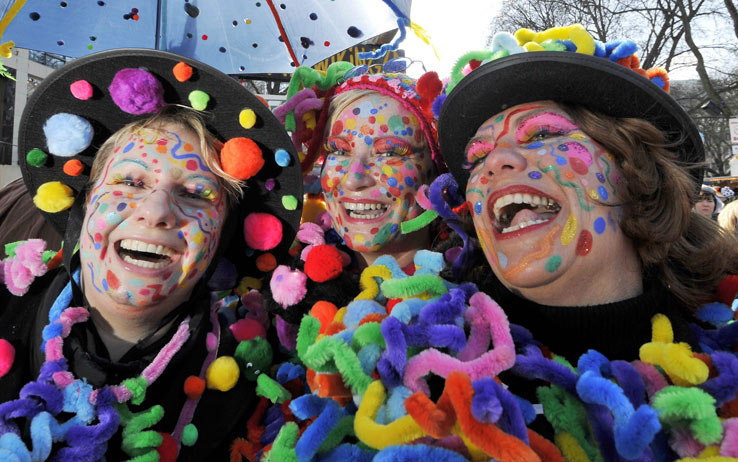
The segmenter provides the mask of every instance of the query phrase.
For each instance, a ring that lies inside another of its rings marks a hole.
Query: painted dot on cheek
[[[123,202],[122,202],[118,204],[116,208],[118,212],[125,210],[127,206],[127,204]]]
[[[94,241],[97,242],[101,242],[102,240],[102,235],[100,233],[96,233],[94,236]]]
[[[600,217],[595,220],[594,225],[594,229],[597,234],[601,234],[605,231],[606,225],[606,224],[605,220],[601,217]]]
[[[558,255],[554,255],[546,262],[545,267],[546,271],[551,272],[553,272],[557,270],[560,265],[562,261],[561,257]]]
[[[198,164],[195,160],[191,159],[187,161],[186,166],[187,170],[194,171],[198,169]]]
[[[609,196],[607,191],[605,187],[601,186],[599,186],[598,189],[597,189],[600,196],[603,200],[607,200]]]
[[[541,178],[542,176],[543,175],[539,172],[535,171],[531,171],[528,175],[531,179],[535,179],[536,180]]]
[[[116,225],[122,222],[122,218],[120,214],[114,212],[110,212],[110,213],[106,215],[106,222],[110,225]]]
[[[587,230],[583,230],[580,234],[576,247],[576,254],[580,256],[584,256],[588,254],[592,248],[593,242],[593,238],[591,233]]]
[[[578,229],[578,222],[576,218],[572,214],[568,218],[561,235],[561,244],[564,246],[568,245],[573,241],[575,236]]]
[[[507,257],[504,253],[498,252],[497,257],[498,255],[498,259],[499,265],[501,269],[505,269],[507,267],[508,261]]]
[[[482,211],[482,203],[481,201],[477,201],[474,205],[474,211],[477,215],[481,215]]]
[[[598,180],[600,183],[604,183],[605,182],[605,178],[604,177],[601,173],[597,173],[596,176]]]

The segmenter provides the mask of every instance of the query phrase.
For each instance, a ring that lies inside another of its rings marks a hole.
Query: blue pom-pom
[[[440,117],[440,114],[443,103],[444,103],[447,96],[445,93],[442,93],[437,96],[432,104],[431,109],[434,117],[437,119]]]
[[[67,113],[61,113],[51,116],[45,123],[43,127],[49,152],[54,155],[62,157],[71,157],[85,150],[91,143],[94,131],[90,123],[85,119],[76,115]]]
[[[557,40],[557,42],[565,46],[567,52],[576,52],[578,47],[576,45],[573,41],[569,40]]]
[[[660,88],[663,89],[665,85],[665,83],[664,79],[660,76],[655,76],[650,79],[650,80]]]
[[[291,160],[291,156],[286,150],[282,149],[277,149],[275,152],[275,160],[277,164],[282,167],[286,167],[290,164]]]
[[[602,58],[602,57],[606,57],[606,52],[605,45],[602,41],[596,40],[594,40],[595,46],[594,56]]]
[[[701,320],[707,322],[716,327],[720,327],[726,324],[733,319],[733,313],[731,308],[724,304],[719,302],[713,302],[703,306],[697,311],[696,316]]]

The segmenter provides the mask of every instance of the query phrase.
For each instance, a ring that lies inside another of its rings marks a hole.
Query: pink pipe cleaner
[[[199,377],[204,380],[208,368],[217,356],[220,342],[221,332],[217,312],[217,308],[213,306],[210,313],[210,320],[212,327],[212,331],[207,334],[207,341],[215,343],[212,345],[208,345],[208,353],[201,367]],[[181,446],[182,433],[187,425],[192,421],[195,411],[200,399],[200,396],[194,399],[188,399],[183,406],[174,429],[172,436],[176,444],[178,453]]]
[[[668,385],[668,383],[663,375],[657,371],[653,365],[645,363],[639,360],[634,360],[632,364],[641,376],[644,382],[649,400],[653,397],[653,395]]]
[[[146,379],[147,383],[151,384],[160,376],[171,360],[171,359],[181,348],[188,339],[190,335],[189,326],[191,317],[187,316],[180,324],[171,341],[166,344],[159,352],[152,362],[144,369],[141,375]]]
[[[46,362],[52,362],[64,358],[63,353],[63,337],[57,336],[48,340],[45,345],[45,352]]]
[[[77,323],[87,321],[89,314],[88,310],[82,307],[75,307],[73,308],[68,308],[62,312],[57,322],[61,323],[62,327],[62,337],[67,337],[69,334],[72,326]]]
[[[498,304],[487,295],[482,292],[478,292],[470,298],[470,306],[467,311],[473,311],[468,315],[472,318],[482,318],[488,326],[495,347],[470,361],[463,361],[434,349],[425,350],[410,359],[405,371],[404,383],[412,392],[421,391],[430,396],[430,392],[427,382],[422,378],[431,372],[445,378],[452,372],[459,371],[466,373],[472,381],[482,377],[493,377],[512,367],[515,361],[515,350],[507,318]]]

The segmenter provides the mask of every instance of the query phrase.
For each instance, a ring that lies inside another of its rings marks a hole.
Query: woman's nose
[[[494,150],[486,156],[484,164],[486,174],[491,176],[494,175],[498,176],[510,173],[523,172],[527,167],[527,159],[508,143],[504,142],[498,142]]]
[[[177,221],[173,208],[169,192],[158,190],[154,190],[138,204],[137,211],[136,221],[143,222],[146,226],[153,228],[172,228],[176,225]]]
[[[355,156],[350,162],[347,173],[346,172],[344,187],[353,190],[361,190],[375,185],[375,181],[370,172],[371,169],[368,164],[369,162],[365,156]]]

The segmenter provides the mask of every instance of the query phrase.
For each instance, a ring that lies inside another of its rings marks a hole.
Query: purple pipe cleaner
[[[460,218],[457,214],[453,212],[452,207],[458,207],[464,203],[464,197],[458,194],[458,184],[451,174],[447,173],[439,176],[431,185],[429,189],[429,198],[434,209],[446,222],[462,239],[464,244],[461,253],[452,265],[453,276],[458,278],[471,262],[472,253],[470,246],[470,237],[463,229]],[[449,203],[445,198],[449,197]]]

